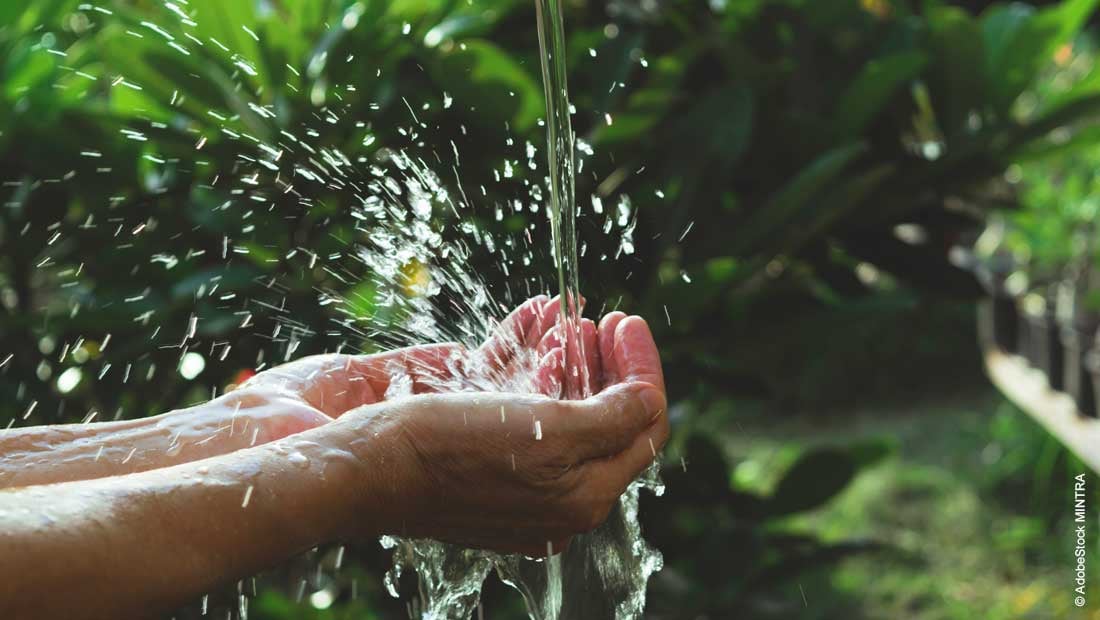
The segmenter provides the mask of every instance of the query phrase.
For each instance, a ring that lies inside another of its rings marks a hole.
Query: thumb
[[[640,434],[656,427],[656,439],[662,446],[667,435],[667,404],[664,392],[654,385],[644,382],[632,382],[615,385],[590,398],[578,401],[567,401],[568,424],[571,431],[571,443],[575,451],[575,456],[580,462],[614,456],[630,448]]]

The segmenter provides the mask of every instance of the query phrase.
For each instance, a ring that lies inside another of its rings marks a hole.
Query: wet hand
[[[558,299],[539,295],[522,304],[507,316],[482,345],[471,351],[456,343],[419,345],[371,355],[324,354],[307,357],[258,373],[235,391],[203,406],[205,414],[226,417],[242,414],[255,419],[262,428],[262,440],[273,440],[324,424],[356,407],[374,404],[393,397],[448,392],[491,392],[536,393],[558,398],[565,380],[565,369],[577,367],[575,354],[564,364],[561,342],[557,335]],[[592,392],[596,391],[599,366],[595,324],[585,319],[583,327]]]
[[[414,537],[427,537],[471,546],[538,556],[562,550],[573,535],[592,529],[602,522],[626,487],[652,462],[668,437],[665,391],[659,357],[647,324],[641,319],[614,312],[603,319],[598,334],[591,328],[592,354],[598,357],[592,379],[601,388],[597,394],[584,400],[562,401],[543,396],[488,392],[419,395],[352,412],[344,422],[364,421],[371,429],[362,431],[384,439],[385,451],[367,450],[358,456],[372,472],[385,472],[386,484],[393,496],[387,502],[392,534]]]

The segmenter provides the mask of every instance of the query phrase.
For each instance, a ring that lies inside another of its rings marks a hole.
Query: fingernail
[[[639,397],[646,411],[651,418],[655,418],[664,412],[666,401],[664,394],[659,390],[653,387],[649,387],[644,389],[640,392]]]

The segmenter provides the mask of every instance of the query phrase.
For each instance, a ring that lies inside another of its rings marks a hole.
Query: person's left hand
[[[324,424],[355,408],[395,397],[429,393],[481,391],[485,392],[535,393],[559,398],[564,383],[578,365],[575,353],[564,363],[557,324],[559,298],[538,296],[524,302],[498,325],[486,342],[472,351],[456,343],[419,345],[371,355],[325,354],[306,357],[259,373],[232,392],[205,405],[207,409],[251,417],[261,425],[264,441],[270,441]],[[590,394],[598,391],[600,375],[599,354],[595,324],[586,319],[582,322]]]

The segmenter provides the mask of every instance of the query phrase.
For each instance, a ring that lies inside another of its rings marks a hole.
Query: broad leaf
[[[841,95],[836,105],[835,124],[837,135],[844,139],[849,139],[860,135],[894,94],[919,75],[927,62],[926,56],[920,52],[905,52],[870,61]]]

